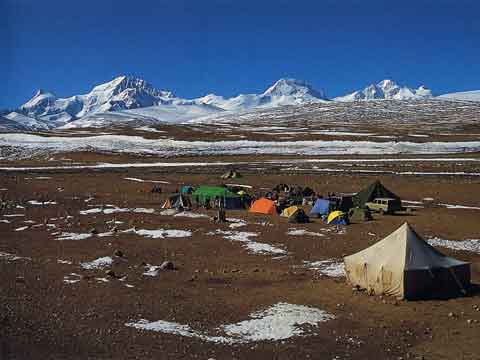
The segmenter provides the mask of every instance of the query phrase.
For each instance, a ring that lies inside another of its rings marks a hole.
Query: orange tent
[[[260,198],[253,203],[249,211],[253,213],[269,214],[273,215],[276,214],[276,207],[274,202],[268,199],[264,198]]]

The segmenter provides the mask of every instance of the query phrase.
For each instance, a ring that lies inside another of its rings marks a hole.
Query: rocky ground
[[[230,182],[253,186],[256,193],[282,182],[309,186],[321,193],[330,191],[356,192],[377,178],[416,209],[393,216],[376,216],[373,222],[354,224],[339,229],[327,226],[318,220],[306,225],[291,225],[282,217],[256,215],[243,211],[228,211],[229,224],[214,224],[208,217],[214,214],[197,208],[190,217],[160,215],[165,195],[182,185],[220,184],[219,174],[227,167],[184,166],[144,168],[5,171],[0,173],[0,196],[15,205],[0,215],[0,357],[5,359],[58,358],[219,359],[401,359],[480,359],[480,295],[475,285],[470,296],[447,300],[401,301],[388,297],[371,297],[353,290],[342,275],[341,259],[378,241],[407,221],[426,239],[452,240],[440,243],[442,252],[472,263],[472,282],[480,284],[480,245],[479,236],[480,180],[477,176],[413,175],[386,173],[324,173],[310,166],[304,171],[290,158],[288,168],[268,163],[260,166],[250,162],[272,158],[238,157],[249,165],[238,165],[245,177]],[[215,341],[214,336],[227,336],[217,329],[227,324],[248,325],[253,313],[270,309],[277,304],[299,305],[323,311],[330,316],[326,321],[299,326],[290,337],[277,334],[283,320],[274,323],[271,339],[235,337],[235,341]],[[406,167],[415,171],[478,173],[478,165],[467,161],[441,162],[382,163],[374,168],[391,171],[404,171]],[[56,155],[59,163],[96,164],[100,162],[135,163],[165,160],[76,153]],[[138,322],[142,319],[186,325],[195,331],[148,331],[125,325]],[[232,157],[180,159],[191,162],[232,161]],[[55,161],[25,161],[13,165],[53,165]],[[150,193],[154,182],[163,188],[163,194]],[[165,261],[171,261],[176,269],[157,269]],[[453,242],[461,250],[451,249]],[[342,165],[323,165],[319,168]]]

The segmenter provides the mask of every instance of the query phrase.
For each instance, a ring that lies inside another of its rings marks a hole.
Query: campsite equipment
[[[166,209],[170,209],[191,208],[192,206],[190,199],[186,196],[182,194],[177,193],[170,195],[161,208]]]
[[[378,295],[382,294],[395,296],[402,299],[442,298],[460,294],[466,294],[470,284],[470,264],[444,255],[427,243],[412,229],[408,223],[404,223],[402,226],[382,240],[371,246],[357,253],[344,258],[347,279],[352,284],[366,290],[370,293]]]
[[[306,214],[303,209],[299,208],[297,208],[296,211],[291,214],[288,218],[288,223],[310,223],[309,218]]]
[[[327,222],[327,224],[338,225],[348,225],[348,219],[345,213],[341,211],[337,210],[332,212],[328,215]]]
[[[352,197],[354,196],[351,194],[340,194],[336,195],[333,195],[327,198],[333,205],[334,210],[339,210],[344,212],[348,212],[350,208],[354,207]]]
[[[242,176],[237,171],[233,170],[229,170],[220,177],[223,179],[232,179],[239,178]]]
[[[313,207],[310,212],[309,216],[322,217],[324,214],[325,216],[330,213],[331,209],[330,201],[322,198],[318,199],[317,199]]]
[[[393,214],[397,211],[401,211],[402,209],[401,201],[397,199],[391,198],[375,198],[374,200],[369,202],[365,203],[365,207],[372,211],[378,212],[382,214]]]
[[[200,186],[192,193],[192,197],[195,203],[201,206],[210,207],[222,207],[226,209],[243,209],[243,203],[241,197],[233,193],[224,187],[208,186]]]
[[[377,180],[366,188],[354,195],[352,199],[354,207],[364,207],[367,202],[371,202],[377,198],[388,198],[397,199],[399,202],[401,198],[383,186],[381,182]]]
[[[291,206],[284,209],[283,210],[280,216],[285,217],[289,217],[297,211],[300,209],[296,206]]]
[[[348,217],[350,222],[363,222],[373,220],[373,218],[369,209],[367,208],[361,208],[355,207],[357,208],[351,208],[348,213]]]
[[[249,212],[255,213],[268,214],[272,215],[276,214],[276,207],[274,202],[273,201],[266,198],[261,198],[253,202],[252,206],[250,208]]]
[[[194,189],[193,187],[189,185],[185,185],[184,187],[183,185],[180,191],[182,194],[189,194],[193,193]]]

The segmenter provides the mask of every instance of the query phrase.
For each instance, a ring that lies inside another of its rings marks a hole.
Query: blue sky
[[[83,0],[78,2],[59,0],[0,0],[0,47],[0,80],[2,84],[0,94],[0,108],[15,107],[26,101],[40,87],[63,97],[88,92],[93,85],[107,81],[122,73],[142,77],[158,88],[168,89],[182,97],[196,97],[211,92],[227,96],[262,91],[280,77],[292,77],[306,80],[316,88],[325,90],[329,96],[341,95],[385,78],[390,78],[409,86],[427,85],[437,94],[455,91],[480,89],[480,0],[418,0],[414,1],[322,0],[231,1],[227,0],[139,0],[135,1]]]

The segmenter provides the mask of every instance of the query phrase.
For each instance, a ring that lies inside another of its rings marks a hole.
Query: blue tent
[[[330,224],[335,225],[348,225],[348,219],[342,216],[343,217],[339,217],[331,221]]]
[[[310,212],[311,217],[312,216],[316,216],[320,217],[323,215],[328,215],[330,211],[330,201],[320,198],[321,199],[317,199],[313,207]]]
[[[181,193],[184,194],[191,194],[194,190],[195,189],[191,186],[187,185],[181,188]]]

